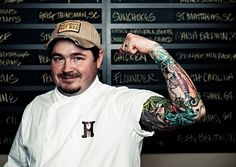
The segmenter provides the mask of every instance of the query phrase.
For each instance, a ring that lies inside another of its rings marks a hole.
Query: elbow
[[[200,102],[199,105],[200,103],[198,110],[197,109],[198,114],[198,118],[199,120],[203,118],[206,114],[206,109],[204,104],[201,100]]]
[[[206,109],[204,103],[202,106],[201,112],[202,116],[205,116],[206,114]]]

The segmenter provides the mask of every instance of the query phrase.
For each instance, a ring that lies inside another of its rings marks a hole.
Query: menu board
[[[189,127],[167,132],[156,132],[154,136],[144,139],[143,153],[208,152],[236,152],[236,119],[233,104],[235,104],[235,94],[236,30],[236,0],[111,0],[107,1],[97,0],[2,0],[0,10],[0,154],[7,154],[10,148],[20,122],[25,106],[36,96],[53,89],[54,85],[50,73],[50,59],[44,46],[47,42],[56,23],[68,19],[77,19],[89,21],[94,24],[101,36],[102,45],[105,55],[101,71],[99,71],[99,79],[106,84],[117,86],[127,86],[131,88],[146,89],[151,90],[168,97],[165,81],[162,76],[161,72],[149,55],[143,55],[138,53],[134,55],[119,52],[119,48],[127,33],[135,33],[159,42],[187,72],[195,84],[203,100],[207,110],[207,115],[199,122]]]

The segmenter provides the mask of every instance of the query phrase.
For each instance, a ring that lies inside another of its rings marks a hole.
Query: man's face
[[[92,83],[96,77],[97,71],[101,66],[102,58],[103,56],[102,51],[100,51],[98,60],[94,61],[93,53],[89,50],[85,50],[79,46],[75,45],[73,41],[68,40],[60,40],[55,43],[52,50],[51,57],[52,58],[51,65],[52,77],[56,85],[61,92],[67,95],[79,94],[86,90]]]

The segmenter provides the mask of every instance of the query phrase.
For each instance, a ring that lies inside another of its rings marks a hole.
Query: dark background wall
[[[199,123],[188,128],[166,133],[158,133],[153,137],[144,140],[143,154],[154,153],[236,153],[236,122],[234,105],[235,101],[235,74],[236,50],[235,46],[236,40],[236,10],[236,0],[113,0],[107,1],[103,0],[67,0],[1,0],[0,13],[0,154],[7,154],[12,143],[25,106],[37,95],[54,88],[50,74],[50,61],[44,49],[44,45],[47,41],[56,23],[68,19],[77,19],[86,20],[94,23],[102,37],[102,45],[106,55],[102,69],[99,74],[99,78],[106,83],[119,86],[124,85],[135,88],[149,89],[167,96],[165,83],[160,72],[148,55],[138,55],[133,56],[117,52],[119,47],[128,32],[139,34],[159,42],[186,70],[194,82],[207,108],[207,116]]]

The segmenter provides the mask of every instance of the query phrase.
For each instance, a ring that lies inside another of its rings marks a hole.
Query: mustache
[[[78,73],[70,72],[65,72],[58,74],[59,77],[64,79],[68,78],[72,78],[81,77],[82,75],[81,74],[77,72]]]

